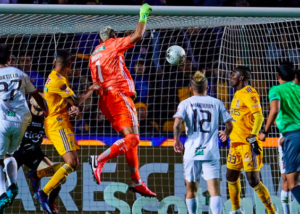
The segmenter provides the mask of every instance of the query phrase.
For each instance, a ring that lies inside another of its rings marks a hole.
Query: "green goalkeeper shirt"
[[[280,110],[276,120],[277,127],[279,128],[280,133],[283,133],[291,131],[300,130],[300,86],[296,84],[293,82],[287,82],[278,86],[274,86],[270,89],[269,93],[269,97],[270,103],[274,100],[279,100],[280,102]]]

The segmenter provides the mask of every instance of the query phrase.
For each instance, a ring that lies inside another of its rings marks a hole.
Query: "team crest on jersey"
[[[239,98],[236,102],[236,107],[240,107],[240,101]]]
[[[73,148],[75,146],[73,140],[70,141],[70,142]]]
[[[252,166],[251,163],[247,163],[249,164],[246,166],[251,167]]]
[[[60,122],[64,121],[63,120],[62,117],[57,117],[57,121]]]
[[[246,153],[245,153],[244,157],[244,161],[251,161],[251,158],[248,152]]]
[[[256,97],[251,97],[251,98],[256,104],[258,101]]]
[[[67,86],[68,85],[64,84],[58,88],[60,88],[60,90],[65,91],[67,88]]]

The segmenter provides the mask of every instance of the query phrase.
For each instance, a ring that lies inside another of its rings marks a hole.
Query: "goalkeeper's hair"
[[[249,81],[251,77],[251,70],[246,66],[237,66],[235,70],[241,73],[241,76],[244,76],[244,81]]]
[[[295,77],[295,75],[294,64],[292,62],[288,61],[285,61],[281,63],[280,64],[277,68],[277,72],[282,80],[287,81],[293,81]]]
[[[193,76],[190,82],[191,88],[192,88],[194,92],[199,93],[204,93],[206,89],[208,84],[207,80],[205,76],[205,74],[204,74],[199,71],[197,71]]]
[[[0,64],[4,64],[3,65],[7,63],[10,57],[10,52],[6,45],[4,44],[0,44]]]
[[[56,61],[61,67],[65,67],[70,66],[71,61],[72,57],[71,51],[70,53],[68,50],[60,50],[58,51],[57,52]]]

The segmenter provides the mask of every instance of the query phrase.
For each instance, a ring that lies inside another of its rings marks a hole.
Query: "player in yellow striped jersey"
[[[77,153],[79,149],[74,135],[72,126],[69,121],[69,117],[78,114],[78,106],[91,96],[94,90],[100,90],[99,84],[95,83],[84,93],[78,97],[74,93],[70,87],[67,79],[67,75],[71,68],[72,63],[71,58],[71,53],[65,50],[57,51],[57,56],[54,63],[55,67],[48,77],[48,78],[44,87],[44,99],[47,107],[47,111],[45,121],[45,132],[48,138],[53,144],[58,152],[63,158],[65,163],[59,168],[42,190],[38,191],[38,200],[44,210],[49,213],[52,213],[49,207],[48,200],[48,196],[51,192],[51,191],[64,182],[69,174],[76,170],[79,161]],[[68,110],[68,106],[71,106],[71,111]]]
[[[250,186],[255,190],[266,209],[268,214],[275,214],[276,212],[274,207],[268,190],[260,180],[260,169],[262,165],[263,154],[262,149],[262,143],[258,139],[258,134],[264,119],[261,108],[259,95],[254,88],[249,85],[249,82],[251,73],[248,67],[242,66],[238,66],[232,73],[230,79],[231,86],[236,89],[231,105],[230,113],[233,118],[233,130],[230,135],[230,139],[231,143],[227,161],[227,173],[226,175],[228,183],[229,193],[232,205],[232,210],[229,214],[242,214],[244,213],[241,207],[240,200],[241,186],[239,178],[242,170],[245,170],[247,179]]]

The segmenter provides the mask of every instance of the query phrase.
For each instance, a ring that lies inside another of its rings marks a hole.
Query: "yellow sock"
[[[256,192],[258,195],[258,196],[266,208],[268,214],[275,214],[276,212],[275,208],[274,207],[271,199],[270,194],[268,190],[265,185],[261,182],[258,185],[253,188]]]
[[[56,171],[57,171],[62,167],[63,163],[57,163],[59,164],[55,164],[51,166],[38,170],[37,171],[37,176],[40,178],[46,177],[50,177],[54,175]]]
[[[64,165],[57,170],[57,171],[45,186],[43,189],[43,190],[48,196],[51,192],[51,191],[61,184],[64,183],[68,175],[74,171],[74,170],[70,165],[66,164],[64,164]]]
[[[241,205],[240,206],[240,202],[241,186],[240,179],[236,180],[238,181],[232,182],[228,181],[228,185],[230,198],[232,205],[232,210],[234,211],[239,209]]]

